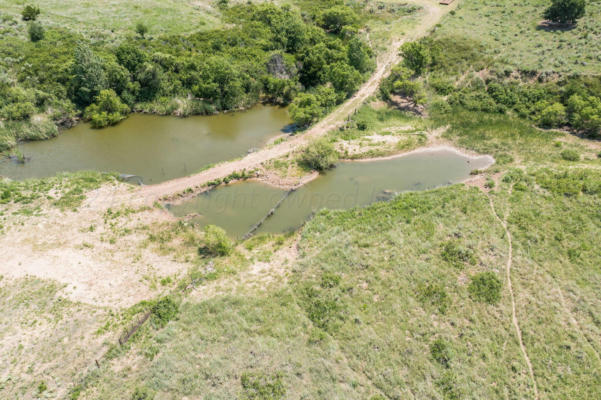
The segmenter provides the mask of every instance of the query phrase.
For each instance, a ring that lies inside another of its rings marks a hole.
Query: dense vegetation
[[[7,28],[0,45],[5,56],[0,62],[0,151],[13,147],[16,141],[45,138],[57,135],[57,126],[69,126],[81,115],[98,128],[114,124],[123,119],[131,110],[184,116],[250,107],[260,101],[284,105],[294,101],[292,115],[299,126],[310,124],[352,93],[372,66],[371,51],[357,33],[361,19],[354,8],[341,6],[341,1],[331,0],[304,14],[295,9],[268,4],[236,5],[223,10],[227,28],[182,35],[147,37],[144,24],[136,26],[138,36],[125,39],[117,46],[93,42],[70,31],[49,28],[45,31],[39,23],[33,22],[29,27],[30,42],[19,40],[18,33],[21,26],[9,17],[3,17]]]
[[[526,119],[543,128],[560,128],[567,127],[580,134],[591,137],[601,137],[601,76],[567,76],[539,73],[535,71],[514,71],[511,67],[495,65],[494,59],[482,55],[481,47],[477,42],[456,38],[427,39],[414,43],[409,43],[403,46],[404,63],[396,67],[380,88],[384,98],[396,95],[408,97],[418,104],[426,102],[428,92],[430,107],[435,113],[455,113],[457,108],[486,113],[513,114]]]

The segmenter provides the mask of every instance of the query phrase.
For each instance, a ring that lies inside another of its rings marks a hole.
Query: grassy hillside
[[[552,2],[545,0],[531,0],[519,1],[505,0],[494,2],[468,0],[461,2],[456,12],[443,19],[437,31],[436,36],[456,36],[472,39],[482,43],[486,52],[508,62],[514,67],[525,70],[544,71],[555,71],[563,73],[572,73],[599,74],[601,65],[601,1],[586,1],[586,15],[573,27],[545,27],[542,23],[544,10]]]
[[[134,34],[134,28],[138,22],[144,22],[149,28],[149,34],[153,35],[162,34],[176,34],[187,33],[201,29],[214,28],[220,24],[220,14],[213,1],[205,0],[196,1],[152,0],[121,1],[117,0],[82,1],[69,0],[65,1],[47,0],[40,0],[31,3],[37,5],[41,11],[40,22],[56,27],[64,27],[89,36],[112,37],[125,34]],[[21,0],[5,0],[1,12],[19,18],[24,6],[30,3]]]
[[[423,145],[444,144],[495,157],[497,163],[485,171],[475,171],[470,182],[423,192],[402,193],[389,202],[343,211],[321,211],[299,231],[289,235],[263,235],[237,244],[232,254],[216,257],[203,254],[207,236],[186,221],[161,220],[156,224],[143,220],[160,214],[160,204],[150,210],[110,209],[95,220],[80,223],[86,239],[80,246],[114,251],[118,243],[131,243],[133,267],[142,273],[122,272],[163,295],[126,308],[94,306],[67,300],[64,286],[49,280],[0,278],[0,343],[5,350],[0,361],[0,398],[133,399],[406,399],[601,399],[601,251],[601,148],[595,106],[601,85],[599,78],[568,76],[570,72],[598,73],[599,2],[588,2],[588,13],[572,31],[548,31],[536,28],[544,5],[537,1],[491,5],[467,0],[423,43],[429,59],[421,73],[398,67],[383,85],[380,101],[372,101],[360,109],[343,129],[328,133],[327,140],[338,145],[366,141],[369,136],[394,136],[399,140],[386,149],[368,145],[357,157],[389,154]],[[82,174],[20,184],[0,184],[2,236],[22,231],[51,212],[37,202],[46,202],[77,220],[74,208],[88,209],[83,195],[112,177]],[[154,252],[186,264],[187,273],[147,277],[134,258]],[[117,341],[148,310],[150,318],[122,347]],[[394,27],[389,14],[378,19],[379,41]],[[286,160],[273,160],[287,167],[295,163],[295,153]],[[585,100],[586,107],[575,108],[573,95]],[[117,285],[110,276],[105,286]],[[314,2],[295,2],[306,8]]]

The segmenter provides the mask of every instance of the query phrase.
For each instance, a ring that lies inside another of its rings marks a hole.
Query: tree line
[[[56,126],[68,126],[80,116],[98,128],[117,123],[132,111],[182,115],[201,114],[245,108],[262,101],[282,105],[291,104],[291,116],[300,127],[310,124],[354,92],[374,64],[371,50],[358,33],[362,19],[356,9],[343,5],[341,0],[327,0],[315,3],[310,12],[302,13],[295,9],[270,3],[225,6],[222,12],[227,28],[196,32],[188,35],[147,36],[148,29],[142,23],[136,26],[137,36],[128,37],[116,46],[103,43],[93,43],[76,33],[62,29],[41,30],[30,42],[10,38],[0,39],[0,50],[7,56],[0,63],[0,149],[10,147],[14,143],[1,139],[11,130],[31,131],[32,135],[23,139],[35,139],[56,134]],[[28,18],[35,23],[39,10],[28,10]],[[33,115],[44,115],[45,126],[38,128],[40,118],[32,119]]]

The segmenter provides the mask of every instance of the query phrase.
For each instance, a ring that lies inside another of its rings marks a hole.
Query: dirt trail
[[[514,326],[518,340],[520,349],[527,365],[530,377],[533,385],[534,395],[536,400],[539,400],[539,395],[536,381],[534,376],[532,364],[529,357],[522,338],[522,334],[517,316],[514,292],[512,286],[511,273],[513,253],[512,244],[512,237],[507,224],[507,212],[503,220],[498,214],[495,209],[492,197],[488,194],[489,203],[494,216],[502,226],[506,235],[508,243],[508,253],[506,267],[507,284],[509,289],[512,307],[512,322]],[[511,190],[510,188],[509,196],[511,196]]]
[[[193,175],[172,180],[155,185],[142,187],[134,193],[132,201],[150,204],[166,196],[171,196],[187,189],[201,186],[205,182],[224,177],[236,171],[249,170],[256,168],[263,162],[286,155],[292,151],[304,147],[311,140],[317,138],[338,127],[363,104],[366,99],[375,94],[381,81],[388,73],[391,67],[400,61],[399,48],[404,42],[416,39],[423,36],[429,32],[446,12],[450,11],[455,6],[443,8],[437,5],[419,2],[424,8],[425,13],[418,26],[405,37],[392,43],[387,52],[381,55],[375,72],[361,87],[355,94],[326,117],[304,133],[278,145],[252,153],[241,159],[223,163],[203,172]]]

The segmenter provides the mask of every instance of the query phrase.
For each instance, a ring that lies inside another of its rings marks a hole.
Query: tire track
[[[522,334],[517,316],[515,298],[512,285],[511,274],[513,252],[512,243],[512,237],[507,224],[507,212],[503,220],[495,210],[493,201],[491,196],[487,194],[492,212],[503,228],[507,237],[508,247],[508,253],[506,265],[506,271],[507,283],[510,295],[512,308],[512,322],[514,326],[518,340],[519,346],[528,368],[529,373],[533,386],[535,400],[539,400],[539,396],[537,384],[534,376],[532,364],[522,338]],[[512,194],[512,187],[509,192],[509,198]]]

